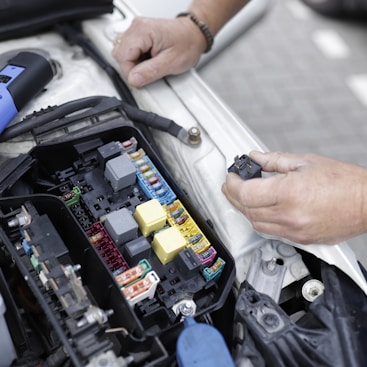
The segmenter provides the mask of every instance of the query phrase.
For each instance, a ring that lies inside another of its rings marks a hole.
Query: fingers
[[[144,86],[166,76],[169,72],[169,64],[175,60],[170,57],[169,52],[163,51],[151,59],[149,43],[141,41],[130,47],[123,39],[118,38],[113,52],[113,56],[118,60],[121,70],[127,81],[133,87],[139,88]]]
[[[235,174],[228,174],[223,189],[224,193],[233,204],[237,202],[236,206],[241,205],[240,211],[245,211],[250,208],[256,208],[276,206],[282,198],[279,197],[280,193],[284,194],[281,188],[284,180],[290,172],[295,171],[308,164],[312,156],[275,152],[264,153],[256,151],[253,151],[248,155],[262,167],[263,171],[270,172],[275,172],[280,174],[264,178],[257,178],[245,181]]]
[[[171,70],[171,66],[175,61],[175,56],[169,48],[159,53],[154,57],[139,62],[134,65],[127,74],[127,78],[128,82],[131,86],[139,88],[151,83],[164,77],[167,75],[171,75],[181,71]]]
[[[297,243],[326,243],[330,244],[345,240],[366,231],[364,199],[367,195],[363,182],[367,182],[367,171],[357,166],[328,158],[310,154],[302,155],[283,153],[269,153],[251,152],[250,157],[260,164],[266,171],[279,173],[270,177],[258,178],[244,181],[237,175],[232,173],[228,174],[222,189],[228,200],[248,218],[256,231],[286,238]],[[348,191],[348,203],[342,201]]]
[[[262,167],[263,171],[270,172],[286,173],[292,171],[294,171],[307,164],[307,160],[305,155],[294,154],[278,152],[272,152],[264,153],[256,151],[253,151],[249,153],[250,158],[256,162]]]
[[[255,230],[261,233],[270,233],[273,235],[282,237],[286,235],[286,231],[288,218],[284,214],[286,213],[279,212],[279,209],[277,205],[269,205],[274,199],[270,199],[257,196],[251,191],[254,196],[250,195],[245,199],[243,197],[240,202],[236,196],[237,191],[234,191],[228,188],[232,184],[236,185],[236,174],[230,174],[229,180],[222,187],[223,192],[231,204],[245,215],[251,223]],[[256,183],[256,179],[252,180]],[[256,188],[257,184],[253,187]],[[249,181],[245,183],[251,183]]]
[[[137,87],[141,87],[147,83],[145,75],[140,73],[139,69],[133,73],[132,72],[136,66],[148,59],[150,55],[150,51],[153,45],[152,40],[148,37],[139,36],[139,33],[129,38],[128,31],[118,35],[114,43],[114,47],[112,53],[113,57],[118,61],[121,71],[131,85]],[[154,66],[149,68],[154,70]]]
[[[232,203],[237,202],[241,206],[240,211],[245,210],[245,208],[266,207],[276,205],[278,201],[276,193],[279,182],[277,182],[283,178],[280,176],[276,176],[265,178],[257,178],[245,181],[243,180],[237,175],[233,173],[229,173],[223,186],[222,187],[222,191]]]
[[[301,206],[291,207],[285,207],[281,197],[278,198],[276,186],[278,183],[278,176],[264,179],[255,179],[248,181],[238,180],[238,176],[234,174],[228,174],[228,179],[222,187],[223,192],[231,203],[235,207],[245,215],[251,223],[253,227],[257,232],[269,234],[274,236],[287,238],[298,243],[309,243],[309,234],[307,223],[303,214]],[[242,187],[236,186],[242,183]]]
[[[156,58],[150,59],[143,61],[139,63],[135,66],[131,68],[129,64],[125,66],[126,69],[130,68],[129,72],[125,71],[124,74],[127,75],[127,80],[129,84],[133,87],[140,88],[157,80],[165,76],[166,75],[164,66],[161,65],[160,58]]]
[[[113,51],[113,55],[119,64],[122,72],[130,85],[134,87],[141,87],[166,76],[179,74],[194,66],[198,61],[203,50],[204,37],[198,37],[198,28],[188,19],[177,18],[175,19],[158,19],[139,17],[135,17],[129,29],[117,37]]]

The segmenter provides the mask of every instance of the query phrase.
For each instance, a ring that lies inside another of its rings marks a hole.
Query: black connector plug
[[[254,161],[248,156],[244,154],[241,157],[237,156],[234,159],[234,163],[228,168],[228,172],[232,172],[238,174],[242,179],[246,180],[258,177],[261,177],[261,173],[262,169],[261,166]]]

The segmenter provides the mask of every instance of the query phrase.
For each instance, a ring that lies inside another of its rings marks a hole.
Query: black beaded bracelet
[[[214,37],[207,24],[200,20],[191,12],[182,12],[177,15],[177,17],[186,17],[190,18],[193,23],[200,29],[203,34],[205,38],[207,43],[207,47],[204,53],[206,53],[210,51],[213,45],[214,41]]]

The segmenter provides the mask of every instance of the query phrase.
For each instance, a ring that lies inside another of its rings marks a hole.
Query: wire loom
[[[98,96],[92,96],[68,102],[59,106],[53,106],[28,116],[22,121],[7,128],[0,137],[0,143],[25,133],[31,131],[37,144],[50,139],[56,131],[61,129],[67,132],[72,125],[89,120],[91,125],[98,125],[104,123],[104,129],[106,120],[115,120],[119,116],[124,118],[123,121],[128,124],[126,120],[129,119],[134,122],[138,122],[150,127],[165,131],[176,137],[179,135],[183,128],[178,125],[172,120],[163,117],[151,112],[144,111],[114,97]],[[110,113],[109,117],[102,117]],[[44,137],[51,134],[48,139]],[[75,134],[75,128],[73,128],[73,134]],[[121,125],[121,118],[118,123]],[[115,114],[111,116],[114,111]]]
[[[84,51],[89,56],[103,69],[116,88],[121,100],[114,97],[94,96],[84,98],[68,102],[60,106],[49,107],[26,117],[23,121],[13,124],[2,132],[0,138],[0,142],[4,142],[11,139],[28,132],[32,133],[37,144],[44,140],[41,136],[61,128],[65,129],[66,134],[70,132],[67,128],[69,124],[74,124],[82,119],[89,119],[95,125],[101,121],[99,116],[104,113],[115,111],[132,120],[133,122],[142,132],[148,139],[153,146],[154,142],[147,127],[153,128],[167,132],[188,145],[188,134],[186,130],[172,120],[165,118],[154,113],[145,111],[140,109],[129,89],[116,70],[110,64],[95,46],[91,40],[83,33],[79,22],[74,23],[60,23],[55,26],[55,30],[63,36],[69,43],[79,45]],[[87,112],[82,112],[76,116],[69,117],[68,115],[88,108]]]

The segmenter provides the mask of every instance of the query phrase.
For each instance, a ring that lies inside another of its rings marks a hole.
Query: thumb
[[[251,151],[249,154],[250,158],[257,162],[261,166],[263,171],[267,172],[271,172],[286,173],[290,171],[294,171],[307,164],[303,156],[298,154],[285,153],[281,152],[269,152],[265,153],[257,151]]]
[[[174,61],[170,52],[166,51],[163,51],[156,55],[151,58],[145,60],[141,62],[131,69],[128,75],[128,82],[131,86],[139,88],[158,80],[166,76],[171,73],[171,67]]]
[[[140,88],[157,80],[161,77],[156,65],[154,59],[150,59],[140,63],[136,66],[131,69],[127,77],[128,84],[133,87]]]

